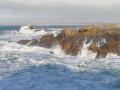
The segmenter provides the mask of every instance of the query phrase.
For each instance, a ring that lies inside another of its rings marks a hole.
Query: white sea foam
[[[90,46],[92,42],[92,40],[90,43],[86,44],[87,39],[87,37],[83,43],[83,46],[81,50],[78,55],[79,56],[84,59],[95,59],[96,53],[94,53],[88,49]],[[87,56],[87,57],[86,58],[86,56]]]
[[[30,27],[29,29],[30,25],[26,26],[22,26],[20,29],[19,33],[30,33],[28,34],[35,32],[36,29],[32,29],[31,31]]]
[[[107,58],[116,58],[114,57],[118,58],[120,57],[116,54],[112,53],[108,53],[106,57]]]

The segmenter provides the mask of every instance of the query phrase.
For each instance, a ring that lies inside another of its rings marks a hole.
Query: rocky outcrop
[[[18,41],[19,44],[31,46],[36,46],[48,48],[51,48],[57,45],[57,41],[53,34],[49,34],[47,35],[46,35],[42,37],[39,39],[26,40],[22,40]]]
[[[90,43],[90,45],[88,49],[94,53],[97,53],[96,58],[104,58],[106,57],[108,53],[114,53],[118,55],[120,55],[120,25],[118,24],[108,24],[110,25],[100,26],[86,26],[79,28],[81,29],[76,29],[64,28],[56,37],[52,34],[45,35],[42,37],[38,39],[26,40],[22,40],[17,42],[20,44],[22,44],[32,46],[36,46],[48,48],[51,48],[57,45],[60,45],[61,48],[65,54],[74,56],[78,55],[78,54],[83,46],[83,42],[87,43],[86,44]]]

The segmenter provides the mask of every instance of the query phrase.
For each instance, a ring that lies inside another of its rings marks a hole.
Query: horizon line
[[[115,24],[120,24],[120,23],[109,22],[107,23],[102,22],[92,23],[87,23],[83,22],[85,23],[0,23],[0,26],[14,26],[12,25],[16,26],[27,25],[102,25],[114,23]]]

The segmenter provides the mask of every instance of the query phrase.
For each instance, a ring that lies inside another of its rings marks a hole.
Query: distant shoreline
[[[7,23],[9,24],[0,24],[0,26],[18,26],[31,25],[38,26],[36,25],[40,26],[38,25],[42,26],[55,25],[102,25],[111,24],[109,23],[77,23],[79,24],[75,23],[76,24],[72,23],[66,23],[60,24],[62,23],[58,24],[41,24],[29,23],[25,23],[21,24],[23,23],[17,24],[11,24]],[[120,23],[114,23],[116,24],[120,24]]]
[[[103,24],[83,24],[85,23],[81,24],[31,24],[27,23],[29,24],[0,24],[0,26],[16,26],[29,25],[42,25],[40,26],[44,25],[42,26],[53,25],[105,25]]]

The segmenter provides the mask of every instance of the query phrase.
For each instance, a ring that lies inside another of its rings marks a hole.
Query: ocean
[[[81,25],[46,25],[44,26],[35,26],[41,29],[43,29],[39,32],[25,32],[25,31],[20,34],[19,34],[21,26],[0,26],[0,90],[120,90],[120,57],[116,55],[111,53],[104,59],[95,59],[96,52],[95,54],[88,50],[89,43],[88,45],[84,44],[83,48],[82,49],[81,54],[74,56],[65,55],[59,46],[54,47],[56,48],[47,49],[42,47],[32,46],[21,45],[16,42],[23,39],[27,39],[38,38],[46,34],[45,30],[54,30],[57,32],[52,32],[55,34],[64,28],[79,28],[83,26]],[[50,54],[50,51],[54,51],[54,55]]]

